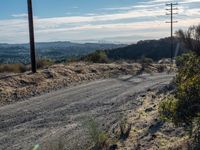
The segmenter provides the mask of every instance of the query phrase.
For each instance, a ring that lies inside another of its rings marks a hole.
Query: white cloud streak
[[[13,14],[12,17],[19,18],[23,17],[21,18],[27,18],[29,16],[25,13],[20,13],[22,14]]]
[[[168,36],[169,25],[165,23],[164,19],[169,19],[165,15],[165,6],[163,3],[169,1],[163,0],[154,0],[144,3],[141,2],[134,6],[123,7],[113,8],[105,8],[101,10],[110,10],[109,14],[99,15],[95,13],[91,15],[73,16],[65,17],[43,18],[35,17],[36,39],[38,41],[74,40],[97,39],[103,39],[116,36],[117,37],[125,37],[130,36],[130,34],[138,36],[138,41],[140,37],[147,39],[144,37],[153,38],[158,38],[164,36]],[[14,14],[15,19],[0,20],[0,40],[3,42],[19,43],[28,41],[28,29],[27,14]],[[194,2],[199,2],[199,0],[182,0],[181,3],[188,3],[188,5],[180,6],[179,8],[179,12],[184,19],[178,16],[180,22],[176,25],[177,29],[179,28],[186,28],[191,25],[196,24],[200,22],[200,8],[196,7],[197,8],[188,9],[189,3]]]

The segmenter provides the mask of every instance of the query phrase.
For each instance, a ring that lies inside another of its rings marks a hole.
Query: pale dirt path
[[[114,124],[119,121],[120,112],[136,108],[138,103],[135,99],[135,97],[145,92],[150,88],[159,88],[169,83],[172,79],[174,75],[169,75],[162,73],[164,74],[144,75],[136,77],[125,76],[117,79],[109,79],[94,81],[90,83],[64,89],[37,97],[29,99],[29,100],[6,106],[0,108],[0,150],[27,150],[33,145],[45,141],[48,136],[60,133],[66,135],[66,143],[69,150],[75,150],[84,149],[87,143],[87,141],[81,124],[84,117],[90,115],[96,118],[99,123],[106,128],[110,127]]]

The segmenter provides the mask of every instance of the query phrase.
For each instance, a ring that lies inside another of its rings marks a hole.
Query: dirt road
[[[0,108],[0,150],[28,150],[33,145],[42,143],[51,137],[53,137],[59,134],[65,135],[65,142],[69,150],[74,150],[85,149],[87,142],[82,124],[84,120],[85,116],[91,116],[95,118],[101,126],[107,128],[112,126],[120,120],[120,115],[131,109],[136,108],[139,103],[136,99],[136,97],[145,93],[149,89],[156,88],[160,88],[169,83],[172,79],[174,75],[169,75],[164,73],[162,74],[156,74],[150,75],[146,74],[135,77],[129,76],[125,76],[117,78],[94,81],[93,82],[69,88],[64,89],[34,98],[21,102],[6,106]]]

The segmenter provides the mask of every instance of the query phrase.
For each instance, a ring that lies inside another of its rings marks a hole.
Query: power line
[[[32,0],[27,0],[28,8],[28,13],[29,29],[29,33],[30,43],[30,47],[31,63],[32,73],[36,73],[37,69],[36,61],[35,48],[34,32],[33,16],[32,4]]]
[[[171,60],[173,63],[173,51],[174,47],[173,42],[174,44],[173,31],[173,24],[178,22],[179,21],[174,21],[174,15],[179,14],[177,12],[173,12],[179,9],[177,8],[175,8],[173,7],[178,5],[178,3],[167,3],[166,6],[169,7],[165,10],[167,11],[166,15],[170,15],[171,17],[171,21],[167,21],[166,23],[170,23],[171,25]]]

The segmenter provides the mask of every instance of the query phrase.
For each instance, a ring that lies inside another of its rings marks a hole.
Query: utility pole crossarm
[[[174,5],[172,6],[177,5],[179,4],[177,3],[167,3],[166,6],[169,6]]]
[[[174,22],[168,21],[164,22],[167,23],[178,23],[178,21],[172,21]]]
[[[180,10],[177,8],[173,8],[173,10]],[[171,11],[171,9],[170,9],[166,9],[164,10]]]
[[[171,13],[166,13],[166,15],[171,15]],[[174,15],[179,13],[172,13]]]

